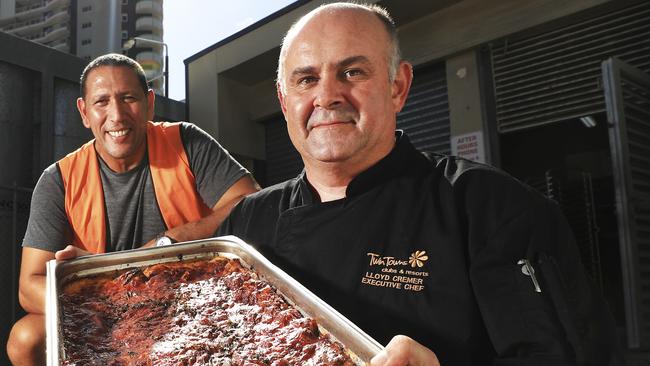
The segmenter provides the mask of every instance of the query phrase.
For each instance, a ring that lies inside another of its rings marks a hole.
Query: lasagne
[[[315,321],[305,316],[278,294],[269,283],[259,278],[255,272],[242,266],[237,259],[216,257],[210,260],[164,263],[91,277],[79,278],[64,285],[59,300],[65,365],[263,365],[355,365],[347,349],[320,329]]]

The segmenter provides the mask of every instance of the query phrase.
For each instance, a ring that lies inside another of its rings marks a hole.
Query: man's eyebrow
[[[312,66],[306,66],[304,67],[299,67],[294,69],[291,73],[291,78],[294,78],[298,76],[311,74],[315,73],[316,68]]]
[[[338,66],[341,67],[346,67],[351,65],[360,63],[365,64],[370,64],[370,60],[365,56],[361,55],[356,55],[358,56],[353,56],[346,58],[339,62],[338,61]]]
[[[108,96],[108,93],[103,92],[89,93],[87,91],[87,97],[90,99],[94,100],[98,100],[104,98]]]

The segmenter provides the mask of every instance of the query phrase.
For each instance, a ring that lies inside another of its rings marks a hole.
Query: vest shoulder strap
[[[149,123],[147,134],[148,154],[151,174],[156,198],[167,228],[175,227],[185,223],[195,221],[210,214],[211,210],[203,201],[196,188],[195,178],[191,170],[189,160],[185,151],[180,133],[180,123],[162,122],[164,123]]]
[[[64,203],[67,217],[73,231],[73,245],[93,253],[105,253],[106,232],[105,219],[105,207],[103,193],[103,189],[99,172],[99,165],[94,147],[94,140],[92,140],[75,151],[69,154],[57,163],[63,180],[65,195]]]

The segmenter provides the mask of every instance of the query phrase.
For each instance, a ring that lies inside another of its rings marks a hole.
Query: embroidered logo
[[[429,272],[421,269],[425,266],[425,262],[429,259],[425,250],[417,250],[410,255],[408,259],[402,259],[391,256],[387,256],[374,253],[366,253],[369,258],[368,268],[361,279],[362,284],[375,287],[380,287],[418,292],[423,290],[425,286],[424,280],[429,276]]]
[[[409,258],[409,262],[412,268],[418,267],[420,268],[424,266],[424,262],[429,259],[428,258],[427,254],[426,256],[426,251],[420,251],[418,250],[411,254]]]

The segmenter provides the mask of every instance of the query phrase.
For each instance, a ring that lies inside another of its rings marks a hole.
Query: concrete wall
[[[154,121],[187,121],[185,103],[171,99],[158,95],[155,96],[154,115]]]
[[[22,185],[30,184],[32,180],[33,150],[34,142],[32,138],[33,134],[37,130],[32,122],[39,115],[40,99],[40,75],[34,71],[23,68],[19,66],[0,61],[0,132],[0,173],[0,185],[10,186],[15,182]]]
[[[30,157],[29,161],[22,162],[13,169],[3,171],[2,178],[4,183],[16,181],[20,186],[32,186],[44,168],[53,162],[59,151],[57,136],[71,136],[74,130],[64,127],[73,123],[72,113],[65,112],[69,105],[69,96],[73,93],[74,85],[78,85],[78,80],[86,61],[74,56],[0,32],[0,49],[12,52],[0,52],[0,64],[5,65],[5,75],[0,75],[6,82],[13,79],[13,86],[8,89],[3,85],[3,89],[8,95],[0,99],[0,121],[10,121],[20,125],[19,129],[27,132],[19,138],[10,140],[7,150],[0,152],[0,164],[13,164],[12,160],[23,159],[26,155]],[[18,157],[17,152],[30,147]],[[20,98],[11,96],[19,92]],[[1,112],[10,110],[9,114]],[[74,129],[75,134],[79,131]]]

